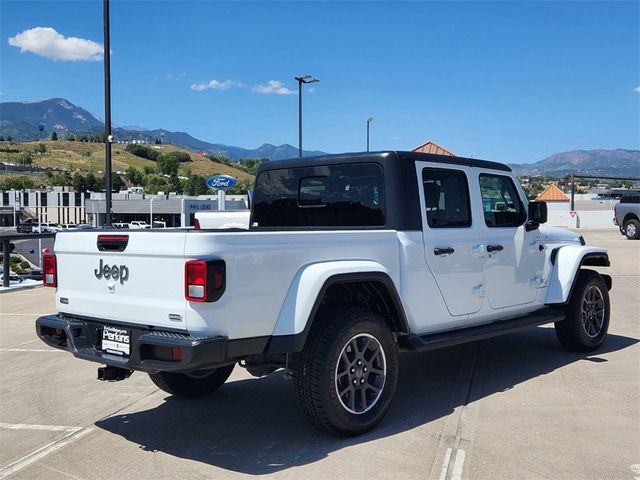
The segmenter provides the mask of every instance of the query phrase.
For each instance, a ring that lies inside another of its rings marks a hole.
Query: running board
[[[401,349],[412,351],[427,351],[480,340],[511,333],[521,330],[545,324],[552,323],[564,320],[565,316],[564,311],[555,307],[546,307],[529,315],[506,320],[448,331],[422,335],[410,334],[403,334],[398,337],[398,344]]]

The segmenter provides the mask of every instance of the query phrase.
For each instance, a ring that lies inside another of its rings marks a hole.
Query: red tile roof
[[[422,153],[427,153],[440,155],[455,156],[455,154],[441,146],[431,141],[427,141],[427,142],[412,149],[412,151]]]
[[[557,202],[569,201],[569,197],[562,192],[555,184],[550,184],[544,191],[540,193],[536,199],[536,201]]]

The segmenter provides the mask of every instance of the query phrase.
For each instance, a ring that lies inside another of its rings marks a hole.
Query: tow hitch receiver
[[[103,381],[120,381],[124,380],[130,376],[133,372],[132,370],[111,366],[106,366],[98,368],[98,375],[97,379]]]

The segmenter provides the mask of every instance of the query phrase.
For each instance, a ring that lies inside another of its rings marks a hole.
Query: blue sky
[[[206,141],[254,148],[263,143],[297,145],[297,87],[293,77],[309,72],[322,81],[304,96],[304,148],[336,152],[364,150],[366,121],[372,115],[371,149],[408,149],[431,139],[459,154],[515,163],[536,161],[558,151],[599,148],[640,149],[640,9],[638,2],[322,2],[194,2],[150,1],[134,2],[111,0],[112,114],[114,123],[183,131]],[[62,97],[103,117],[102,66],[94,42],[102,44],[102,1],[0,1],[0,101],[17,101]],[[25,32],[41,26],[54,29]],[[88,40],[73,43],[67,37]]]

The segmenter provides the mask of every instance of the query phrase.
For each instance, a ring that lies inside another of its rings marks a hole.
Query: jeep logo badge
[[[128,280],[129,276],[129,268],[125,265],[114,265],[110,266],[105,264],[102,258],[100,261],[98,268],[94,270],[95,277],[99,280],[103,278],[107,280],[111,279],[115,280],[119,280],[121,285]]]

